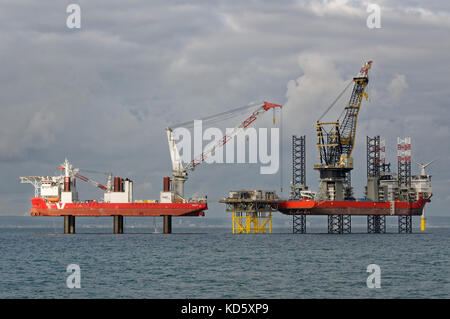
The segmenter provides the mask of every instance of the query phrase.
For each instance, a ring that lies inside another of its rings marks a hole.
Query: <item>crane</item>
[[[263,114],[270,109],[282,108],[282,105],[267,102],[251,103],[249,105],[207,117],[201,120],[217,121],[232,117],[237,113],[240,113],[251,108],[256,108],[251,114],[215,143],[210,146],[200,154],[196,156],[184,167],[173,135],[173,130],[178,127],[181,127],[191,122],[187,122],[166,128],[170,153],[172,164],[172,171],[173,177],[172,181],[175,198],[178,199],[184,200],[184,184],[188,177],[187,171],[192,171],[218,149],[222,147],[239,133],[242,132],[254,122]]]
[[[105,186],[101,184],[97,183],[97,182],[82,175],[76,172],[75,177],[91,184],[94,186],[99,188],[103,190],[107,190],[108,188]]]
[[[369,61],[364,63],[356,77],[347,86],[319,119],[316,124],[320,164],[314,166],[313,168],[320,171],[319,200],[342,200],[351,197],[350,172],[353,168],[353,160],[351,156],[354,147],[358,115],[362,103],[363,97],[368,98],[367,94],[365,91],[369,81],[368,72],[371,68],[373,62]],[[349,87],[352,82],[354,83],[353,89],[349,101],[337,121],[325,122],[320,122],[326,113],[333,107],[338,100]],[[340,120],[343,114],[344,118]]]
[[[30,176],[20,177],[21,183],[28,183],[32,184],[35,188],[35,192],[34,197],[40,197],[40,195],[43,183],[47,184],[50,183],[52,187],[59,187],[59,185],[64,185],[64,191],[68,191],[71,187],[75,187],[75,183],[70,186],[70,184],[66,190],[66,183],[71,184],[71,179],[76,178],[80,179],[93,185],[103,190],[111,190],[111,181],[112,173],[95,172],[97,173],[108,174],[108,182],[107,187],[78,173],[80,169],[78,168],[73,168],[72,163],[71,165],[66,157],[64,163],[60,166],[55,168],[64,171],[64,175],[60,176]],[[96,171],[89,171],[94,172]]]
[[[344,109],[345,115],[342,121],[328,122],[320,122],[320,120],[326,113],[317,121],[316,127],[317,131],[318,143],[321,165],[336,167],[341,167],[352,168],[352,161],[351,154],[354,146],[355,140],[357,121],[358,116],[363,97],[367,97],[365,90],[369,82],[368,73],[373,62],[368,60],[362,67],[357,77],[353,78],[354,86],[348,105]]]
[[[65,171],[65,176],[67,177],[71,176],[79,179],[85,182],[87,182],[103,190],[110,190],[111,188],[111,180],[112,174],[108,173],[93,171],[85,170],[93,173],[97,173],[104,174],[108,176],[108,187],[105,186],[95,181],[84,176],[77,172],[81,169],[76,168],[72,168],[72,167],[71,163],[70,165],[68,161],[67,158],[62,166],[56,168]]]

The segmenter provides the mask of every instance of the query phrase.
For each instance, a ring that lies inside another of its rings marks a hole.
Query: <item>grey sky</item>
[[[254,100],[267,100],[285,105],[283,120],[283,178],[285,191],[290,185],[290,136],[294,134],[307,135],[308,182],[313,189],[317,187],[317,173],[310,168],[316,160],[314,123],[366,59],[374,60],[368,92],[370,101],[364,101],[358,125],[353,182],[357,196],[362,197],[365,175],[365,135],[382,135],[393,150],[398,136],[412,136],[413,158],[422,162],[439,158],[428,170],[433,174],[434,197],[427,213],[445,216],[450,198],[449,141],[450,6],[448,1],[370,1],[381,6],[381,29],[367,29],[367,1],[104,1],[0,1],[0,57],[2,64],[0,75],[0,215],[22,215],[28,212],[33,187],[19,184],[18,175],[50,175],[66,156],[78,167],[111,172],[135,180],[135,198],[158,198],[162,185],[162,177],[170,174],[170,160],[164,128],[171,124],[201,117],[244,105]],[[207,194],[210,201],[209,216],[225,214],[223,206],[213,203],[232,189],[247,187],[280,190],[280,176],[259,176],[259,165],[204,165],[191,174],[186,186],[186,194]],[[79,31],[66,28],[66,6],[71,3],[81,4],[82,26]],[[102,192],[79,182],[82,199],[99,198]],[[387,154],[396,170],[395,150]],[[256,126],[271,125],[270,116]],[[337,114],[344,106],[345,100],[335,108]],[[102,182],[105,177],[89,175]]]

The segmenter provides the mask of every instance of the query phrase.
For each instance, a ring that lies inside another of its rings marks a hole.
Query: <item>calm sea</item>
[[[112,235],[112,220],[105,218],[77,218],[77,235],[62,235],[62,218],[0,217],[0,298],[450,298],[450,219],[442,217],[429,218],[429,227],[425,233],[420,233],[415,223],[413,234],[396,234],[396,218],[389,222],[388,234],[365,234],[365,219],[354,220],[351,235],[326,235],[326,218],[312,218],[306,235],[291,235],[290,218],[279,219],[270,235],[231,235],[231,223],[206,218],[185,218],[180,225],[175,218],[171,236],[154,232],[153,219],[125,219],[125,235]],[[368,264],[378,264],[381,270],[381,289],[369,289],[366,285]],[[81,288],[67,289],[66,280],[69,275],[66,271],[68,264],[77,264],[80,268]],[[162,230],[158,219],[157,232]]]

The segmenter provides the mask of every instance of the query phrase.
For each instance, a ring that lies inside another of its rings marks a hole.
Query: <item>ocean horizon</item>
[[[62,218],[40,218],[20,216],[1,216],[0,221],[0,239],[2,255],[0,262],[0,298],[241,298],[439,298],[449,298],[450,217],[429,217],[427,230],[421,233],[415,218],[412,234],[396,234],[396,218],[387,218],[387,234],[367,234],[363,218],[354,218],[352,234],[338,235],[326,234],[326,217],[310,218],[306,234],[292,234],[291,217],[276,217],[272,234],[247,234],[233,235],[227,218],[174,218],[173,234],[162,234],[162,220],[150,218],[125,218],[125,234],[112,235],[112,218],[78,218],[75,235],[64,235]],[[379,265],[381,272],[381,288],[370,289],[367,284],[368,272],[367,267],[372,264]],[[67,279],[71,274],[66,268],[74,264],[80,267],[80,288],[68,288]]]

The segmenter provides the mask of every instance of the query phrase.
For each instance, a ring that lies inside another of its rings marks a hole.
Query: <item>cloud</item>
[[[363,5],[354,5],[348,0],[320,0],[316,1],[300,1],[299,6],[307,9],[319,16],[333,15],[336,16],[357,16],[361,17],[364,13],[363,9]]]
[[[319,53],[308,53],[299,54],[298,61],[299,71],[303,74],[295,80],[290,80],[287,85],[285,111],[285,116],[289,122],[288,127],[303,127],[307,126],[312,127],[315,122],[328,106],[345,86],[346,81],[341,76],[332,59]]]
[[[392,97],[396,99],[397,99],[403,95],[404,90],[408,88],[408,86],[405,75],[400,74],[396,74],[392,79],[389,84],[387,88],[387,90],[391,96]]]
[[[239,2],[221,1],[169,2],[156,0],[125,5],[119,0],[101,0],[96,2],[80,1],[82,13],[82,29],[74,31],[66,28],[66,4],[49,1],[4,1],[0,6],[0,59],[4,61],[0,75],[0,180],[0,193],[12,195],[2,197],[2,207],[22,213],[29,204],[27,199],[33,190],[17,183],[17,176],[52,174],[54,167],[68,156],[75,166],[104,171],[133,179],[139,198],[158,198],[162,177],[171,174],[170,158],[164,128],[171,124],[203,117],[264,99],[283,105],[283,131],[284,187],[288,187],[290,176],[290,134],[307,135],[308,181],[313,189],[317,183],[317,173],[310,168],[316,161],[314,123],[356,73],[366,59],[374,59],[368,91],[371,100],[364,102],[358,122],[354,180],[358,192],[363,190],[365,162],[364,135],[382,134],[391,143],[398,136],[412,135],[417,155],[436,153],[446,159],[450,154],[446,146],[450,116],[447,111],[450,94],[447,86],[450,44],[448,39],[450,9],[447,1],[378,1],[382,8],[382,29],[372,31],[366,27],[366,1],[287,1],[282,4],[272,1],[253,1]],[[259,176],[259,165],[204,165],[190,175],[186,187],[186,194],[208,194],[210,198],[220,198],[230,190],[242,187],[263,187],[279,189],[280,176]],[[450,178],[445,166],[438,163],[433,168],[434,181]],[[80,183],[81,199],[101,196],[100,192]],[[344,95],[328,115],[328,119],[336,119],[349,97]],[[443,207],[447,189],[433,198],[437,213]],[[258,121],[255,126],[271,126],[269,116]],[[210,215],[223,213],[211,210]]]

